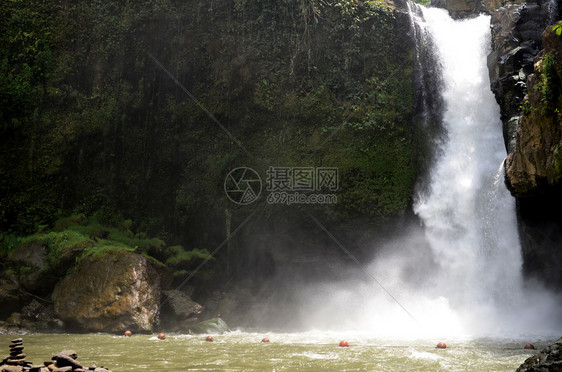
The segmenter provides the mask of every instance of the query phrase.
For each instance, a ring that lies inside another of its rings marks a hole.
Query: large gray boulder
[[[190,298],[187,294],[178,290],[168,290],[162,292],[163,297],[161,303],[162,303],[161,314],[161,326],[170,331],[183,331],[199,321],[197,317],[203,312],[204,307]]]
[[[159,305],[161,296],[160,277],[147,258],[139,254],[121,252],[99,259],[87,258],[80,262],[76,269],[57,284],[52,295],[55,314],[66,323],[89,331],[122,332],[126,329],[141,331],[152,331],[153,326],[159,322]]]

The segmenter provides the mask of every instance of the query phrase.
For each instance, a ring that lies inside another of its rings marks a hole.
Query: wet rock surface
[[[229,332],[230,330],[227,324],[220,318],[213,318],[196,324],[190,328],[190,332],[201,334],[210,333],[217,334],[221,334],[225,332]]]
[[[537,354],[530,357],[515,371],[517,372],[562,372],[562,337],[553,344],[544,349]]]

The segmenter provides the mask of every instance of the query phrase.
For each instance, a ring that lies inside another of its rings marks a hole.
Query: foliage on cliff
[[[410,201],[416,172],[415,128],[412,124],[412,52],[405,32],[397,29],[394,13],[381,2],[298,0],[255,3],[247,0],[130,2],[93,0],[88,2],[10,0],[1,3],[0,38],[1,97],[0,158],[0,229],[6,232],[33,233],[72,213],[91,215],[102,209],[107,216],[128,216],[136,220],[132,229],[201,250],[218,245],[226,235],[225,209],[231,212],[233,226],[237,226],[252,210],[234,206],[225,196],[223,183],[228,171],[238,166],[251,166],[264,178],[269,166],[328,166],[340,169],[338,204],[321,208],[321,213],[336,221],[366,220],[377,225],[405,209]],[[168,263],[182,271],[180,259]]]
[[[154,267],[161,269],[162,273],[166,274],[165,266],[173,271],[173,276],[178,282],[183,279],[205,260],[210,262],[204,269],[196,273],[196,279],[209,277],[214,271],[213,259],[206,250],[187,250],[180,246],[169,246],[159,238],[148,238],[145,232],[134,233],[131,229],[132,220],[121,220],[118,224],[108,225],[103,219],[103,215],[99,212],[89,217],[80,214],[58,219],[52,231],[44,231],[21,238],[0,242],[0,255],[2,256],[5,270],[4,275],[21,284],[24,289],[36,293],[48,294],[57,281],[73,270],[77,264],[86,259],[91,262],[107,259],[115,260],[128,253],[138,253],[144,255]]]
[[[509,155],[506,161],[507,184],[515,196],[534,196],[552,194],[557,195],[562,183],[562,64],[562,37],[557,34],[557,26],[550,26],[543,34],[543,40],[545,47],[535,65],[534,74],[530,75],[527,83],[528,89],[528,96],[522,107],[523,115],[516,136],[516,142],[515,151]]]

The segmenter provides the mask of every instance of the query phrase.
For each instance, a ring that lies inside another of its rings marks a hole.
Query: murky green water
[[[85,365],[103,365],[115,371],[183,371],[187,370],[204,371],[364,371],[513,371],[528,357],[537,351],[522,350],[525,340],[488,339],[428,340],[394,341],[349,334],[345,337],[351,345],[347,348],[338,347],[339,341],[343,339],[342,335],[318,332],[286,334],[264,334],[233,332],[228,334],[215,336],[215,342],[205,342],[205,336],[179,335],[168,335],[167,339],[162,341],[153,336],[137,335],[130,338],[100,334],[72,335],[23,335],[24,345],[28,359],[35,363],[41,363],[49,359],[55,353],[64,349],[75,349],[79,356],[78,360]],[[8,355],[8,342],[15,336],[1,335],[0,343]],[[449,347],[443,351],[433,348],[438,341],[445,341]],[[540,349],[552,340],[530,340]],[[263,337],[267,337],[272,341],[267,345],[260,342]]]

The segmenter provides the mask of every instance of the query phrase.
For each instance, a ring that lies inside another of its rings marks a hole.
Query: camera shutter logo
[[[231,201],[240,205],[245,205],[253,203],[260,196],[262,187],[262,182],[258,173],[252,169],[247,167],[241,167],[231,170],[225,179],[224,186],[226,194]]]

